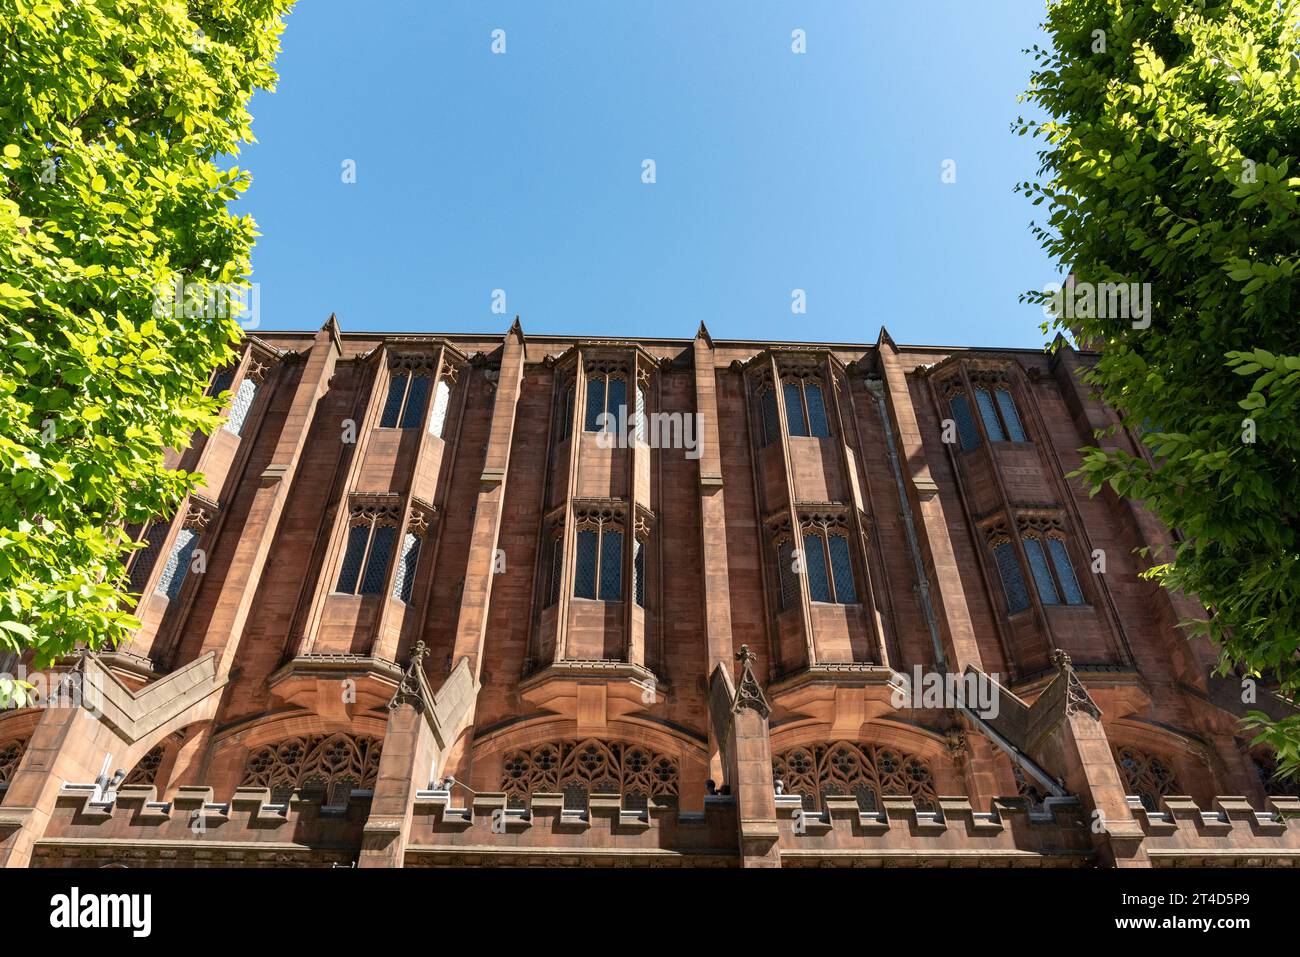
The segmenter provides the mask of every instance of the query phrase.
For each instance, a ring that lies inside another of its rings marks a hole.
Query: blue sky
[[[287,21],[277,91],[253,99],[255,144],[237,159],[255,181],[237,207],[255,216],[262,234],[252,255],[264,329],[316,328],[334,311],[345,330],[502,332],[519,313],[526,333],[689,338],[703,319],[715,337],[873,342],[882,323],[898,342],[1039,347],[1042,310],[1017,302],[1018,293],[1059,275],[1028,233],[1036,209],[1011,188],[1036,171],[1035,144],[1010,132],[1030,68],[1022,49],[1038,40],[1043,0],[943,0],[798,2],[666,0],[644,3],[575,0],[474,2],[302,0]],[[794,289],[806,291],[806,315],[790,312]],[[794,29],[805,30],[807,53],[791,52]],[[492,31],[505,30],[506,53],[492,53]],[[956,183],[941,182],[943,161],[956,161]],[[355,160],[356,183],[342,182],[343,161]],[[496,289],[505,290],[505,316],[491,311]],[[655,184],[641,182],[645,159],[655,161]]]

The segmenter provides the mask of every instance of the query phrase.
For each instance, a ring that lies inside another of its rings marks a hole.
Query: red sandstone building
[[[128,644],[69,665],[87,701],[0,715],[0,859],[8,865],[677,865],[742,866],[1292,864],[1300,854],[1300,801],[1270,780],[1270,755],[1252,750],[1237,721],[1245,709],[1282,707],[1264,688],[1246,705],[1238,682],[1211,679],[1212,650],[1182,637],[1175,623],[1201,611],[1140,579],[1139,548],[1164,544],[1170,534],[1132,503],[1087,493],[1068,477],[1095,431],[1119,423],[1079,380],[1089,354],[896,346],[884,330],[875,345],[713,341],[702,325],[693,341],[525,337],[517,321],[505,336],[343,334],[332,318],[318,333],[257,333],[212,388],[233,393],[226,424],[174,459],[206,479],[175,516],[132,531],[145,543],[129,567],[143,626]],[[923,695],[931,681],[993,690],[992,703]],[[1111,441],[1145,454],[1122,427]]]

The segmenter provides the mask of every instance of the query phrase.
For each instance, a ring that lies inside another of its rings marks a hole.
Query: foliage
[[[34,648],[38,667],[80,646],[114,645],[137,623],[125,609],[122,561],[131,547],[121,528],[172,512],[197,477],[169,468],[162,450],[184,448],[195,430],[209,430],[216,423],[221,401],[204,395],[212,370],[230,360],[241,333],[236,316],[200,315],[202,309],[171,308],[164,293],[180,276],[188,294],[246,281],[255,225],[227,207],[250,183],[246,172],[218,164],[252,138],[247,104],[254,90],[274,87],[273,66],[288,0],[0,0],[0,467],[0,651]],[[0,704],[16,692],[14,682],[2,683]]]
[[[1071,269],[1077,283],[1150,283],[1150,326],[1129,316],[1059,315],[1043,327],[1066,330],[1101,352],[1087,379],[1131,426],[1138,426],[1157,466],[1102,443],[1086,453],[1080,473],[1096,492],[1107,483],[1119,494],[1140,501],[1177,534],[1174,546],[1146,573],[1167,588],[1197,597],[1212,614],[1187,626],[1192,634],[1209,636],[1221,654],[1220,672],[1276,678],[1282,695],[1294,703],[1300,690],[1300,470],[1300,321],[1296,272],[1300,239],[1300,1],[1285,0],[1050,0],[1044,25],[1052,47],[1030,51],[1036,61],[1028,99],[1047,116],[1043,123],[1021,119],[1016,126],[1042,140],[1040,182],[1018,184],[1019,191],[1051,210],[1048,223],[1033,227],[1045,250]],[[1300,759],[1300,716],[1270,724],[1258,711],[1252,723],[1279,752],[1280,766],[1293,774]]]

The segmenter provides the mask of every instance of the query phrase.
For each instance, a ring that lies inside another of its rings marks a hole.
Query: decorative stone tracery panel
[[[28,744],[27,739],[15,739],[0,743],[0,783],[7,784],[11,779],[13,774],[17,769]]]
[[[1146,809],[1150,811],[1158,810],[1159,796],[1181,793],[1171,760],[1165,757],[1152,755],[1130,746],[1117,746],[1114,750],[1115,759],[1124,780],[1126,794],[1138,796]]]
[[[338,732],[289,738],[277,743],[257,748],[249,754],[241,786],[258,786],[271,788],[273,803],[283,803],[296,788],[301,789],[306,797],[332,805],[345,804],[352,789],[374,789],[382,745],[378,739]]]
[[[659,798],[678,795],[679,791],[679,765],[677,759],[656,752],[642,745],[586,739],[556,742],[509,752],[504,756],[501,788],[507,795],[511,807],[524,807],[533,793],[563,793],[565,808],[585,810],[590,794],[620,794],[624,808],[645,809],[649,797]]]
[[[162,762],[165,748],[160,744],[149,751],[142,757],[124,781],[124,785],[151,785],[156,784],[156,776]]]
[[[846,741],[792,748],[773,756],[773,777],[782,782],[784,793],[801,795],[806,810],[819,810],[823,795],[852,795],[857,797],[860,808],[865,811],[879,810],[882,796],[911,796],[920,810],[937,809],[937,796],[931,770],[927,762],[919,757],[890,748]]]

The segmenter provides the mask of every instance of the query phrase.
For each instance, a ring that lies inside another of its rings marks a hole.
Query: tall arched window
[[[627,385],[625,374],[620,370],[614,370],[589,373],[587,380],[587,397],[584,421],[584,430],[589,432],[616,431],[621,407],[626,419]],[[602,425],[601,415],[609,415]]]
[[[1009,539],[1004,539],[992,545],[996,564],[1002,584],[1007,603],[1008,614],[1015,614],[1028,608],[1030,603],[1029,596],[1013,544]]]
[[[857,604],[857,599],[847,527],[841,517],[814,516],[803,522],[804,565],[808,579],[811,600],[815,602],[842,604]]]
[[[400,428],[404,429],[419,428],[423,420],[429,396],[431,382],[429,370],[425,369],[410,370],[394,368],[390,375],[388,390],[380,421],[380,428]]]
[[[241,436],[245,422],[255,400],[258,389],[258,383],[253,379],[246,376],[240,383],[234,395],[224,428],[229,432],[237,436]]]
[[[783,380],[782,388],[789,434],[795,436],[829,437],[829,428],[821,383],[812,378],[800,378],[790,377]]]
[[[777,558],[782,610],[787,610],[799,604],[799,587],[797,575],[795,549],[792,541],[788,538],[778,543],[778,554]]]
[[[549,557],[549,563],[547,573],[547,587],[545,608],[553,605],[559,600],[561,588],[564,552],[563,547],[564,541],[562,531],[556,531],[550,540]]]
[[[642,537],[636,536],[633,542],[633,586],[634,600],[638,606],[644,608],[646,604],[645,597],[645,567],[644,563],[645,543]]]
[[[450,392],[450,386],[445,380],[440,378],[435,389],[433,409],[430,418],[429,433],[442,439],[449,408]]]
[[[990,441],[996,443],[1008,441],[1023,442],[1028,440],[1010,390],[1004,383],[991,385],[979,384],[974,389],[975,405]],[[948,402],[952,417],[957,427],[959,441],[962,449],[968,451],[979,446],[980,438],[975,423],[969,398],[964,390],[958,389],[949,395]]]
[[[777,391],[768,385],[763,387],[760,396],[760,404],[762,413],[763,433],[763,441],[764,447],[780,438],[780,424]]]
[[[181,528],[177,535],[155,589],[155,594],[174,600],[178,595],[190,568],[199,535],[195,529]]]
[[[403,537],[402,547],[395,573],[392,592],[393,598],[404,603],[409,603],[414,583],[415,573],[421,547],[421,537],[412,531],[407,531]]]
[[[359,506],[353,508],[346,544],[335,591],[344,594],[377,595],[383,594],[385,580],[397,537],[397,517],[392,508]]]
[[[623,529],[620,519],[608,513],[596,511],[580,517],[577,525],[575,581],[574,597],[605,601],[622,601],[622,565]]]
[[[1053,528],[1042,529],[1041,525],[1021,531],[1021,540],[1037,594],[1044,605],[1083,605],[1085,600],[1074,572],[1063,535]],[[1007,600],[1009,613],[1014,614],[1027,608],[1030,602],[1024,576],[1012,542],[1004,533],[990,543]]]
[[[561,393],[557,411],[558,420],[556,424],[556,430],[557,442],[562,442],[570,436],[572,429],[575,395],[575,384],[570,382]]]

